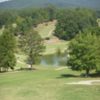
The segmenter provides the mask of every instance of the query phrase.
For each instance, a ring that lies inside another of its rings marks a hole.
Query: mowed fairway
[[[100,79],[100,78],[84,78],[76,77],[73,75],[78,75],[81,73],[74,72],[68,69],[56,70],[58,68],[48,67],[42,67],[38,68],[36,69],[38,70],[30,71],[14,72],[4,73],[0,74],[0,100],[99,100],[100,98],[100,84],[88,85],[69,85],[65,83],[67,83],[75,81],[75,82],[83,80],[87,80]]]

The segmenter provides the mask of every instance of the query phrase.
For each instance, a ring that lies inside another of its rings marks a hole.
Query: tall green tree
[[[15,47],[16,43],[14,35],[10,30],[11,29],[7,29],[5,30],[4,31],[2,35],[0,35],[0,71],[8,71],[9,68],[14,69],[15,63],[16,65],[16,60],[15,56],[14,52],[15,54],[15,49],[16,45]]]
[[[17,15],[17,12],[12,10],[1,10],[0,8],[0,27],[1,29],[3,25],[8,25],[14,23],[15,20]],[[13,14],[12,15],[12,13],[13,13]]]
[[[32,65],[35,64],[35,59],[39,56],[41,52],[43,52],[45,48],[43,42],[43,41],[39,34],[35,31],[33,30],[31,30],[27,32],[20,38],[20,41],[21,45],[19,46],[21,46],[23,51],[28,55],[28,62],[32,69]]]
[[[50,21],[54,21],[52,20],[56,19],[57,8],[56,7],[52,5],[48,5],[45,9],[46,9],[48,14],[50,15],[48,16]]]
[[[100,38],[98,38],[95,34],[87,33],[81,33],[74,38],[76,39],[73,39],[69,45],[69,52],[68,63],[67,61],[68,67],[69,65],[71,69],[76,70],[85,70],[86,72],[86,76],[88,76],[90,71],[90,70],[95,69],[97,69],[98,65],[99,67],[100,57],[100,47],[99,42],[100,44]]]

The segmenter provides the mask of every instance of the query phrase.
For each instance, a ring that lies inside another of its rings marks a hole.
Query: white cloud
[[[0,4],[2,2],[10,1],[11,0],[0,0]]]

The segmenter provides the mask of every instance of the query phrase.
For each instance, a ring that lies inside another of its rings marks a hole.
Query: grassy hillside
[[[37,31],[38,31],[42,38],[46,38],[47,37],[52,38],[53,34],[52,34],[56,27],[56,25],[57,21],[56,20],[49,22],[40,24],[34,29]]]
[[[11,72],[2,74],[0,74],[0,96],[1,100],[90,100],[99,100],[100,96],[100,85],[97,85],[97,83],[93,85],[68,85],[67,83],[80,81],[83,80],[93,80],[100,79],[100,78],[86,78],[74,77],[76,76],[80,74],[81,73],[74,72],[68,69],[58,70],[56,69],[58,68],[46,68],[40,67],[42,68],[38,68],[38,70],[32,71],[15,72]]]
[[[37,31],[38,31],[42,38],[49,38],[49,40],[45,40],[44,43],[46,47],[46,49],[44,53],[45,54],[52,54],[56,52],[58,50],[56,49],[61,49],[62,53],[67,47],[68,41],[67,42],[63,40],[59,40],[58,38],[53,35],[54,31],[56,27],[56,23],[58,23],[56,21],[52,21],[52,22],[43,23],[37,26],[38,27],[34,29]]]

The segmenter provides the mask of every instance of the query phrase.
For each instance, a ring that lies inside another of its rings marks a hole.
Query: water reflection
[[[50,65],[55,66],[65,66],[66,65],[67,57],[65,54],[58,55],[54,54],[55,55],[49,55],[41,56],[40,61],[39,59],[39,64],[42,65],[46,66]]]

